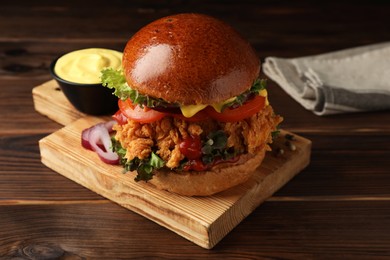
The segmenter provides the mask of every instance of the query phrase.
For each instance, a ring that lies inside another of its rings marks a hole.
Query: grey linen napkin
[[[276,82],[292,97],[304,107],[318,115],[326,115],[342,113],[368,111],[390,109],[390,42],[385,43],[354,48],[320,55],[289,59],[274,57],[267,57],[263,65],[264,72],[268,77]]]

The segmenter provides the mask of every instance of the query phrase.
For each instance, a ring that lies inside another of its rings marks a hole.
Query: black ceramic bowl
[[[54,68],[59,57],[51,63],[50,68],[50,72],[53,78],[56,80],[66,97],[75,108],[80,111],[87,114],[94,115],[107,115],[112,114],[118,110],[118,98],[112,94],[113,90],[104,87],[100,84],[90,84],[76,83],[65,80],[61,78],[55,73]]]

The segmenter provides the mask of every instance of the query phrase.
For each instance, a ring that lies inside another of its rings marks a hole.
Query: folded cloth
[[[342,113],[379,110],[390,109],[390,42],[354,48],[320,55],[288,59],[273,57],[267,57],[263,66],[264,73],[278,84],[292,97],[304,107],[318,115],[326,115]]]

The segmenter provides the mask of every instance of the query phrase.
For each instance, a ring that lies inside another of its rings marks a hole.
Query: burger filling
[[[272,142],[272,133],[276,131],[278,125],[283,119],[275,114],[268,102],[265,81],[256,80],[248,90],[241,94],[218,104],[205,105],[182,106],[141,94],[129,87],[122,73],[118,71],[107,69],[102,73],[102,81],[104,85],[115,90],[114,94],[120,98],[118,102],[120,110],[113,116],[117,123],[113,128],[117,132],[113,138],[113,148],[120,157],[120,161],[126,171],[137,171],[136,180],[150,180],[153,176],[153,170],[165,167],[175,171],[179,174],[184,171],[205,171],[223,162],[236,162],[242,154],[255,154],[264,148],[269,149],[267,144]]]

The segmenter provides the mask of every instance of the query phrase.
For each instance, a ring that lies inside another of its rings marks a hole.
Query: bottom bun
[[[246,182],[254,173],[257,167],[260,165],[264,158],[268,146],[264,145],[262,149],[255,155],[246,154],[240,156],[240,159],[234,163],[224,163],[216,166],[207,171],[195,172],[178,172],[167,170],[158,170],[149,182],[158,188],[164,190],[181,195],[188,196],[208,196],[228,189],[239,184]]]

